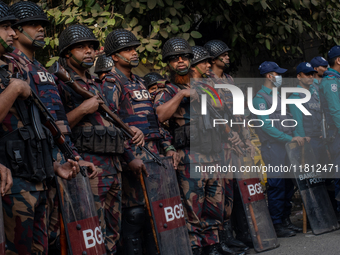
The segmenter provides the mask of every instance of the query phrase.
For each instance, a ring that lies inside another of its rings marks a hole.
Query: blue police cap
[[[329,50],[328,54],[327,58],[328,56],[328,60],[329,60],[336,57],[340,56],[340,45],[337,45],[333,47]]]
[[[313,68],[315,67],[324,66],[328,66],[328,61],[322,57],[320,56],[316,56],[318,57],[314,57],[310,62],[310,63]]]
[[[261,75],[266,74],[270,72],[275,72],[281,74],[285,73],[288,70],[286,69],[280,68],[275,62],[265,61],[259,67],[260,73]]]
[[[318,72],[316,71],[315,71],[310,63],[306,62],[303,62],[301,63],[297,66],[296,71],[297,74],[301,73],[301,72],[305,74],[313,72]]]

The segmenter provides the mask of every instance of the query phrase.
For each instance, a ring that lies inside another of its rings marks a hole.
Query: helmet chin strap
[[[200,74],[201,74],[202,78],[208,78],[208,75],[207,74],[202,72],[197,65],[194,67]]]
[[[118,53],[116,53],[117,56],[129,64],[130,64],[131,67],[137,67],[139,64],[139,60],[132,60],[134,61],[129,60]]]
[[[4,47],[5,51],[10,53],[14,50],[12,46],[8,45],[0,36],[0,44]]]
[[[87,69],[91,68],[94,64],[94,62],[87,62],[79,61],[71,52],[67,53],[69,54],[71,58],[75,60],[80,66],[86,69]]]
[[[191,66],[191,64],[189,61],[189,66],[185,69],[181,71],[179,71],[173,68],[171,64],[169,63],[168,63],[171,69],[175,72],[177,72],[175,73],[181,76],[185,76],[184,75],[188,74],[189,71]]]
[[[223,58],[218,57],[219,60],[223,63],[224,63],[225,68],[228,68],[229,67],[229,63],[225,63],[222,59]]]
[[[43,48],[45,46],[45,42],[43,41],[33,39],[29,34],[25,32],[21,26],[19,26],[17,27],[19,31],[25,35],[28,39],[32,41],[32,45],[39,48]]]

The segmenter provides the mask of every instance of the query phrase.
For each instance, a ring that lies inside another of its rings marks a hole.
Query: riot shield
[[[146,199],[150,206],[155,233],[157,239],[160,255],[191,255],[192,253],[187,228],[185,222],[183,206],[181,200],[176,174],[172,164],[172,157],[160,158],[167,168],[165,168],[152,161],[145,161],[144,163],[150,177],[143,177],[147,195]]]
[[[89,255],[106,255],[104,240],[101,229],[94,202],[94,200],[88,177],[84,177],[79,172],[76,177],[70,180],[67,180],[57,177],[57,187],[59,198],[61,211],[66,233],[68,248],[68,255],[74,255],[84,254]]]
[[[3,212],[2,205],[2,199],[0,194],[0,254],[5,254],[5,244],[6,240],[5,239],[4,222]]]
[[[296,183],[299,190],[313,234],[317,235],[335,230],[339,228],[339,225],[328,194],[324,181],[321,177],[321,172],[318,172],[313,166],[318,166],[310,143],[306,142],[305,141],[304,146],[300,146],[295,142],[290,142],[286,144],[286,150],[290,161],[295,170],[294,173]]]
[[[279,247],[279,245],[276,234],[269,212],[258,173],[250,172],[254,163],[249,153],[248,152],[246,157],[236,155],[236,153],[232,152],[232,163],[233,167],[236,167],[236,171],[235,176],[237,180],[238,187],[245,212],[250,233],[254,246],[255,252],[261,252]]]

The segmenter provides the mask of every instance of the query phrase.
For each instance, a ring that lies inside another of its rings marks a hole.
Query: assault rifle
[[[28,99],[29,100],[35,104],[35,105],[39,110],[43,117],[44,121],[43,125],[50,130],[51,133],[55,142],[60,150],[64,156],[66,160],[69,159],[74,160],[72,161],[77,161],[70,146],[67,142],[65,137],[61,132],[59,128],[55,122],[54,118],[44,104],[40,99],[33,89],[31,87],[31,94]],[[85,178],[86,176],[86,171],[87,167],[81,167],[80,165],[80,172]],[[13,74],[13,78],[22,79],[23,81],[23,76],[19,73],[15,73],[17,74]],[[1,74],[7,73],[7,71],[1,68]],[[7,79],[9,83],[9,81],[10,77],[8,73]]]
[[[62,81],[67,85],[71,87],[74,91],[85,99],[89,99],[97,95],[81,87],[77,82],[72,79],[67,71],[57,62],[56,62],[49,68],[49,72],[55,75]],[[129,126],[125,123],[115,114],[114,114],[106,104],[100,104],[99,108],[100,112],[104,118],[117,125],[129,139],[133,139],[134,133]],[[156,163],[161,166],[166,167],[162,162],[159,157],[150,151],[147,147],[143,146],[139,146],[142,150],[146,152],[152,159]],[[98,96],[104,101],[100,95]]]

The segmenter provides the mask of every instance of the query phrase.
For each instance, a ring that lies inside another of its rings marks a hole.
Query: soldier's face
[[[45,36],[43,24],[41,22],[37,21],[31,21],[33,22],[28,22],[28,23],[22,26],[23,30],[34,40],[43,41]],[[31,45],[32,43],[32,41],[24,35],[25,34],[20,33],[20,41],[24,43],[26,42]]]
[[[224,53],[219,56],[219,57],[214,60],[213,61],[212,63],[217,65],[219,67],[223,69],[225,68],[225,64],[229,64],[230,62],[230,60],[229,53],[227,52]]]
[[[15,36],[15,32],[14,31],[11,27],[11,23],[9,22],[4,22],[0,24],[0,37],[9,45],[13,45],[13,37]],[[1,52],[4,53],[5,51],[4,47],[2,47]]]
[[[298,79],[304,86],[309,87],[313,82],[313,72],[307,73],[306,74],[301,72],[297,76]]]
[[[136,50],[137,46],[134,46],[126,48],[119,52],[120,55],[125,58],[129,61],[137,61],[138,59],[138,54]],[[126,61],[122,59],[118,56],[116,55],[112,55],[112,59],[116,62],[121,66],[130,66],[130,64],[126,62]]]
[[[94,62],[95,54],[94,46],[92,42],[81,42],[83,43],[76,44],[70,51],[74,57],[78,60],[82,62],[89,63]],[[77,65],[76,61],[72,58],[70,58],[70,61],[72,61],[72,65]],[[69,57],[68,53],[67,55],[66,53],[66,57]]]
[[[178,55],[169,58],[169,63],[173,68],[174,69],[180,71],[184,70],[188,68],[190,63],[189,57],[191,56],[187,55]]]
[[[211,66],[211,65],[208,60],[205,60],[197,64],[197,66],[202,72],[207,74],[208,76],[209,74],[209,69]]]

